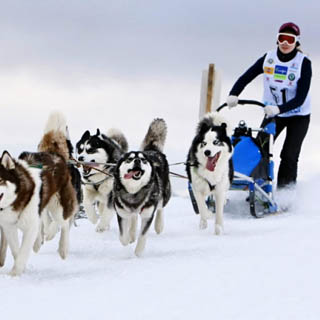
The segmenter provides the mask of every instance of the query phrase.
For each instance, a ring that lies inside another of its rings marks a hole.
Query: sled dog
[[[6,239],[8,243],[14,258],[14,265],[11,271],[11,275],[20,275],[24,270],[33,246],[34,251],[38,251],[43,241],[43,233],[49,238],[56,234],[57,228],[61,227],[61,232],[58,252],[63,260],[67,256],[69,245],[69,227],[78,206],[76,191],[72,184],[71,176],[66,159],[68,152],[66,134],[66,127],[64,117],[59,113],[52,113],[48,120],[43,137],[38,148],[40,152],[33,153],[23,152],[16,161],[8,152],[4,151],[0,159],[0,222],[3,232],[1,241]],[[0,261],[4,263],[5,251],[2,243],[0,253]],[[18,228],[23,232],[21,246],[18,237]],[[50,219],[48,219],[48,212],[50,212]]]
[[[114,213],[112,194],[114,180],[113,175],[113,171],[117,162],[120,158],[122,154],[128,150],[128,143],[123,133],[116,129],[110,129],[107,134],[101,134],[99,128],[94,136],[87,130],[83,135],[76,145],[77,160],[89,164],[83,166],[82,172],[83,188],[83,204],[89,220],[95,225],[100,217],[100,220],[96,228],[96,232],[102,232],[109,229],[111,220]],[[98,209],[98,215],[96,212],[96,204]]]
[[[198,124],[195,135],[188,153],[186,167],[187,175],[192,187],[193,192],[200,215],[200,229],[207,229],[207,219],[212,218],[213,214],[208,210],[206,203],[207,196],[214,195],[215,199],[216,214],[215,223],[215,234],[220,235],[223,231],[223,212],[226,199],[226,193],[229,188],[233,178],[233,167],[231,158],[233,150],[230,137],[231,135],[231,129],[224,118],[217,112],[206,114]]]
[[[169,169],[166,157],[163,153],[163,149],[167,132],[166,122],[162,119],[154,119],[150,125],[147,133],[142,143],[141,151],[134,151],[128,152],[121,157],[116,167],[114,175],[115,179],[114,190],[114,204],[117,215],[120,234],[120,241],[124,246],[134,242],[136,238],[137,219],[140,214],[141,220],[141,227],[135,251],[136,256],[141,256],[146,244],[146,236],[155,214],[155,229],[158,234],[161,233],[164,227],[163,214],[163,209],[169,201],[171,194],[171,190],[169,178]]]

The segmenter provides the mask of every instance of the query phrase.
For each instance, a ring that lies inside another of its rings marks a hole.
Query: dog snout
[[[140,166],[141,161],[139,160],[141,159],[135,159],[134,161],[134,165],[139,166]]]
[[[209,157],[211,155],[211,151],[209,150],[205,150],[204,152],[205,156]]]

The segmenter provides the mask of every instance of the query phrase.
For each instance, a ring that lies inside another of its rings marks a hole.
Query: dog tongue
[[[124,176],[125,179],[130,179],[137,173],[139,172],[137,171],[131,171],[126,174]]]
[[[217,160],[219,159],[220,153],[220,152],[214,155],[216,156],[213,157],[208,157],[206,165],[206,169],[208,169],[210,171],[214,171],[214,170],[216,166]]]

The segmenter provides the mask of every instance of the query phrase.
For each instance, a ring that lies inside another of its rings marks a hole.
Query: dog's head
[[[6,151],[4,151],[1,157],[0,162],[0,208],[5,208],[9,206],[14,202],[17,197],[17,191],[19,184],[19,178],[17,172],[15,171],[16,163],[9,153]]]
[[[219,160],[223,158],[228,159],[232,156],[232,148],[231,141],[227,133],[227,124],[223,122],[218,125],[213,124],[211,118],[206,118],[200,122],[197,135],[194,142],[194,152],[197,156],[197,161],[203,165],[206,169],[210,171],[214,171]]]
[[[133,194],[138,192],[142,188],[149,183],[152,175],[153,169],[152,163],[148,158],[143,152],[129,152],[123,155],[118,164],[115,171],[116,177],[118,183],[120,182],[127,191],[128,192]]]
[[[106,163],[115,163],[120,157],[119,147],[110,139],[104,135],[100,134],[100,130],[98,128],[95,135],[91,135],[88,129],[83,135],[76,145],[76,152],[78,161],[91,163],[92,165],[88,166],[84,165],[83,168],[83,175],[88,176],[91,172],[93,166],[102,169],[105,167]]]

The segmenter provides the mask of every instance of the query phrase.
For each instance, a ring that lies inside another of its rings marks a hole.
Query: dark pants
[[[281,152],[280,156],[281,160],[278,172],[277,185],[278,188],[282,188],[291,184],[295,184],[297,179],[298,162],[301,149],[303,141],[307,133],[309,125],[310,119],[310,114],[305,116],[277,117],[276,118],[276,131],[275,140],[286,127],[286,135],[284,143]]]

